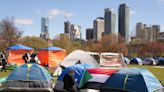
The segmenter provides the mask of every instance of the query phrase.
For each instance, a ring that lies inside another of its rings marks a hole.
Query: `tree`
[[[8,47],[12,45],[14,45],[19,42],[19,40],[21,37],[23,33],[23,31],[15,26],[14,20],[11,18],[6,18],[0,21],[0,49],[3,49],[4,50]]]
[[[57,46],[62,48],[66,50],[68,54],[69,53],[72,52],[72,51],[77,49],[81,49],[81,45],[79,41],[71,41],[68,36],[64,35],[60,36],[57,36],[54,40],[53,38],[53,42],[52,42],[54,46]]]
[[[21,38],[21,44],[29,46],[35,49],[39,49],[48,47],[48,42],[45,40],[38,37],[32,36],[30,37],[29,36]]]

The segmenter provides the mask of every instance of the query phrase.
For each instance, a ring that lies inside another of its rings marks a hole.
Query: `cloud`
[[[29,25],[33,24],[33,21],[31,19],[21,18],[16,18],[15,21],[16,24]]]
[[[130,16],[137,14],[136,13],[136,11],[131,10],[130,12]]]
[[[52,9],[48,10],[48,13],[49,17],[55,17],[60,16],[71,17],[75,14],[74,13],[65,11],[57,8]]]

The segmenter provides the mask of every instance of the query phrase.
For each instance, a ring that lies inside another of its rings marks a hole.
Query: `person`
[[[70,70],[67,74],[65,74],[63,79],[64,85],[64,89],[69,92],[78,92],[75,80],[74,75],[75,74],[74,70]]]
[[[28,50],[23,56],[23,61],[24,59],[25,63],[28,63],[29,62],[31,58],[30,57],[30,52]]]
[[[41,63],[37,56],[38,54],[37,50],[36,52],[32,53],[31,56],[30,62],[33,63],[41,64]]]
[[[4,50],[1,56],[2,65],[1,72],[4,70],[6,73],[6,63],[7,65],[6,58],[6,52]]]

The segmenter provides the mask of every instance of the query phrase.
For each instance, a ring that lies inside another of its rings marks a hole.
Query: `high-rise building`
[[[42,17],[41,20],[41,32],[40,37],[43,39],[48,39],[49,37],[49,19],[44,17]]]
[[[157,40],[158,37],[160,33],[160,25],[152,25],[153,35],[153,40]]]
[[[64,24],[64,34],[68,36],[71,40],[74,40],[79,37],[80,39],[81,35],[81,31],[80,33],[81,27],[80,26],[73,24],[72,25],[70,21],[65,21]]]
[[[149,41],[153,41],[153,30],[151,26],[150,27],[146,27],[146,31],[145,36],[146,39],[144,40]]]
[[[96,41],[100,41],[102,37],[102,35],[104,31],[104,19],[102,17],[98,17],[95,21],[94,19],[93,26],[93,37],[94,39],[92,40]]]
[[[64,24],[64,33],[66,33],[66,34],[70,32],[71,30],[71,25],[70,21],[65,21]]]
[[[129,43],[129,22],[130,12],[130,8],[125,4],[121,4],[119,7],[119,20],[118,21],[119,25],[118,23],[119,34],[123,37],[125,38],[125,43]]]
[[[93,28],[87,28],[86,31],[86,39],[89,40],[93,40]]]
[[[107,8],[105,9],[104,10],[104,35],[112,34],[116,34],[115,28],[116,22],[116,14],[115,16],[114,11],[111,10],[113,9]]]

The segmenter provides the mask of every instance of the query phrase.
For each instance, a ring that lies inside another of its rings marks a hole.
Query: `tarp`
[[[143,63],[142,59],[138,57],[133,58],[130,62],[130,64],[137,64],[142,65]]]
[[[7,50],[33,50],[33,48],[19,44],[12,46],[7,48]]]
[[[38,57],[41,62],[41,65],[46,66],[44,65],[48,65],[48,67],[57,67],[66,56],[66,51],[58,47],[47,47],[49,48],[44,48],[39,50],[38,53]]]
[[[77,83],[79,83],[83,75],[83,72],[87,69],[92,68],[96,68],[94,66],[87,64],[77,64],[72,66],[71,66],[64,69],[62,73],[58,78],[58,80],[62,81],[64,77],[64,75],[68,73],[70,70],[74,70],[75,72],[74,78],[75,77],[77,81]]]
[[[145,69],[135,68],[126,68],[124,69],[123,69],[118,72],[113,74],[106,82],[101,88],[101,92],[111,92],[109,91],[115,92],[113,91],[118,92],[119,90],[119,92],[123,91],[142,92],[152,92],[158,89],[159,89],[163,88],[162,84],[159,81],[152,73]]]
[[[34,50],[30,47],[28,47],[23,45],[17,44],[19,45],[15,45],[8,48],[9,55],[8,58],[7,63],[10,64],[17,64],[18,66],[24,64],[25,63],[23,59],[23,56],[28,50],[31,54],[33,51]]]

